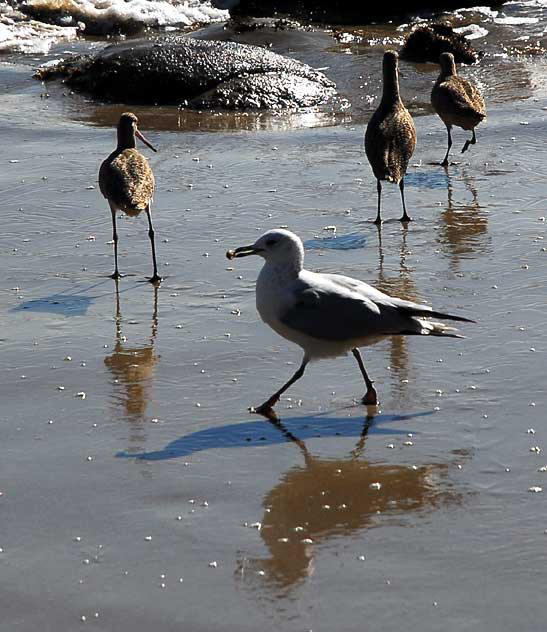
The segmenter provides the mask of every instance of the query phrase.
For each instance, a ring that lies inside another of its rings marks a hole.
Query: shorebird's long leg
[[[150,239],[151,243],[153,262],[153,269],[154,267],[153,276],[148,280],[152,283],[156,283],[161,282],[162,278],[158,275],[157,266],[155,247],[155,241],[154,237],[155,235],[152,223],[150,208],[149,204],[146,209],[146,213],[148,218],[149,228],[148,235]]]
[[[450,126],[447,125],[448,139],[448,145],[446,154],[444,159],[441,164],[441,166],[446,167],[450,166],[449,165],[448,158],[450,150],[452,145],[451,132]]]
[[[374,222],[375,224],[379,225],[382,223],[381,216],[381,194],[382,188],[381,181],[377,179],[377,216]]]
[[[367,391],[365,395],[362,400],[362,403],[366,405],[378,405],[378,400],[376,390],[374,389],[373,382],[369,377],[367,373],[360,353],[358,349],[354,348],[352,352],[358,364],[364,379],[365,383],[367,387]]]
[[[115,258],[115,270],[111,277],[111,278],[118,280],[121,276],[118,270],[118,237],[116,225],[116,213],[117,209],[111,204],[110,205],[112,217],[113,231],[114,252]]]
[[[476,138],[475,131],[473,128],[472,133],[472,138],[466,141],[462,149],[461,153],[464,153],[468,148],[470,144],[476,144]]]
[[[266,401],[261,405],[252,411],[260,414],[264,414],[270,411],[277,403],[283,393],[294,383],[303,376],[306,367],[309,361],[305,356],[301,365],[287,383],[286,383]]]
[[[412,221],[412,219],[407,213],[405,202],[404,193],[404,177],[400,179],[399,186],[401,194],[401,195],[403,210],[403,215],[400,219],[401,222],[407,222]]]

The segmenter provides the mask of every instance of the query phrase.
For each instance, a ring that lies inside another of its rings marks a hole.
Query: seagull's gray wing
[[[416,328],[410,316],[398,310],[396,306],[388,304],[379,304],[361,292],[356,292],[352,288],[337,284],[332,277],[337,275],[315,275],[315,283],[301,277],[291,290],[293,300],[280,316],[281,323],[291,328],[318,339],[335,341],[339,340],[358,339],[370,336],[410,333]]]
[[[429,305],[416,303],[412,301],[402,299],[388,295],[358,279],[341,275],[333,274],[323,274],[322,276],[327,278],[338,286],[346,288],[351,291],[355,292],[373,302],[380,307],[387,306],[395,308],[402,314],[413,317],[424,318],[432,317],[463,322],[476,322],[467,318],[434,310]]]
[[[287,326],[315,338],[332,341],[401,334],[425,334],[450,329],[435,323],[426,324],[419,318],[434,317],[465,321],[469,319],[433,311],[429,306],[392,297],[361,281],[339,275],[317,274],[304,270],[291,289],[292,300],[284,309],[280,315],[281,322]]]

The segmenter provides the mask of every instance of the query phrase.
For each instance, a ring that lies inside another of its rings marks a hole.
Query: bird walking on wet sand
[[[365,135],[365,151],[377,182],[377,216],[375,220],[375,224],[381,224],[381,201],[382,181],[398,183],[400,188],[403,210],[401,221],[410,221],[411,219],[407,213],[404,195],[404,179],[409,161],[414,151],[416,144],[416,131],[412,117],[400,99],[398,75],[398,54],[393,51],[385,51],[383,59],[383,90],[381,102],[368,123]]]
[[[263,414],[270,413],[282,394],[303,375],[307,364],[313,360],[344,355],[351,351],[360,368],[367,390],[362,402],[368,405],[376,405],[378,400],[376,391],[367,373],[358,348],[370,345],[388,336],[399,335],[419,335],[461,337],[454,328],[428,319],[432,317],[465,322],[473,322],[466,318],[435,311],[429,306],[392,297],[359,280],[342,275],[317,273],[304,269],[304,247],[299,237],[290,231],[275,228],[265,233],[252,245],[237,248],[226,253],[229,259],[255,255],[261,256],[265,262],[256,282],[256,305],[262,320],[283,337],[300,346],[305,351],[301,366],[285,384],[254,411]]]
[[[434,109],[446,126],[448,134],[448,146],[446,154],[441,166],[445,167],[449,166],[448,157],[452,145],[451,130],[453,124],[463,129],[472,131],[472,138],[466,141],[460,153],[464,153],[470,145],[476,143],[475,127],[486,117],[486,111],[484,99],[477,88],[471,82],[458,76],[453,54],[446,52],[440,55],[439,62],[441,70],[431,93],[431,102]]]
[[[121,211],[130,216],[138,216],[143,210],[147,214],[149,229],[148,233],[151,243],[153,263],[153,275],[149,280],[153,283],[158,283],[162,280],[158,274],[156,257],[154,233],[151,216],[151,204],[155,186],[154,176],[146,158],[136,148],[136,137],[155,152],[156,150],[141,133],[137,128],[138,120],[134,113],[126,112],[121,115],[117,128],[117,147],[102,163],[99,172],[99,186],[102,194],[108,201],[112,215],[115,262],[115,270],[111,277],[117,279],[121,277],[118,268],[118,237],[116,225],[116,212]]]

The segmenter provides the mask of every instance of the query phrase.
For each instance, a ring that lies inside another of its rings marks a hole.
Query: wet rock
[[[169,37],[155,40],[135,40],[107,47],[95,57],[72,57],[56,65],[38,69],[36,76],[43,80],[61,76],[71,88],[108,101],[141,104],[183,104],[193,108],[258,109],[291,109],[312,107],[327,101],[335,92],[335,86],[325,75],[305,64],[256,46],[231,42],[202,40],[186,37]]]
[[[449,24],[440,23],[431,25],[418,26],[408,35],[400,52],[400,57],[409,61],[420,62],[431,62],[438,63],[440,54],[444,52],[453,53],[456,63],[475,64],[483,53],[475,50],[464,36],[455,32]]]

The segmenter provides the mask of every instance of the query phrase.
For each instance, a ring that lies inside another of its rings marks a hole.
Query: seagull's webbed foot
[[[405,223],[409,223],[407,222],[413,221],[413,218],[411,217],[405,212],[399,221]]]
[[[440,164],[440,166],[445,167],[443,168],[448,168],[449,164],[449,161],[445,158]]]
[[[371,385],[362,399],[362,404],[369,406],[378,406],[378,399],[376,390]]]
[[[162,279],[163,278],[156,274],[155,274],[150,278],[148,280],[149,282],[155,285],[159,285],[161,283]]]
[[[377,226],[381,226],[382,224],[382,220],[380,216],[377,216],[375,220],[372,222]]]
[[[115,280],[117,280],[123,277],[122,276],[117,270],[115,272],[110,275],[110,279],[111,278]]]

